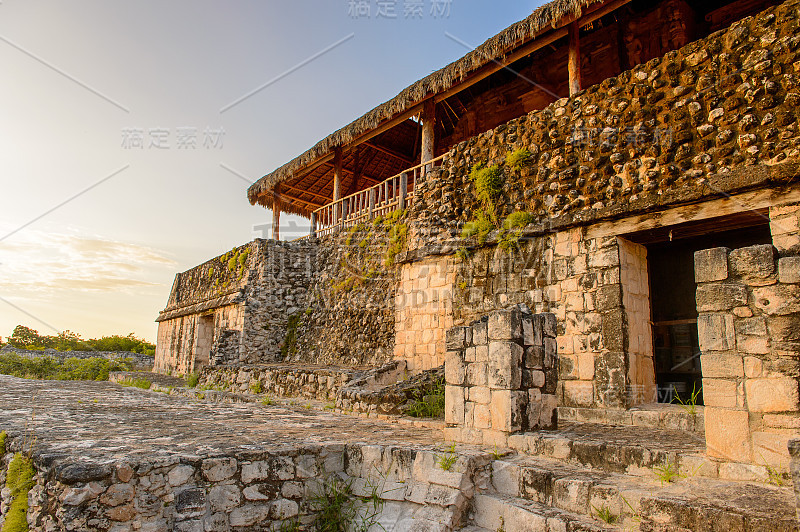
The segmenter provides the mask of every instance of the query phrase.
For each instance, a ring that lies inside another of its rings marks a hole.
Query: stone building
[[[468,359],[490,344],[446,339],[470,334],[485,315],[518,307],[525,323],[553,323],[552,334],[529,343],[520,333],[496,340],[549,352],[552,364],[520,372],[542,381],[504,383],[505,409],[524,392],[556,410],[560,420],[626,423],[660,403],[697,396],[709,456],[737,463],[787,464],[787,440],[800,429],[800,151],[800,1],[745,0],[729,2],[555,0],[455,62],[425,78],[253,184],[247,198],[273,210],[277,240],[280,211],[310,217],[313,234],[296,242],[256,241],[177,276],[166,309],[160,314],[156,370],[186,373],[205,365],[280,362],[374,367],[400,359],[412,373],[447,365],[448,425],[455,440],[507,443],[517,424],[505,418],[502,434],[475,417],[496,395],[474,399],[486,390],[491,360]],[[526,362],[509,354],[510,375]]]

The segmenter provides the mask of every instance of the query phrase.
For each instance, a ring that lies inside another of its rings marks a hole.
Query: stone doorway
[[[654,366],[658,402],[668,403],[676,401],[676,395],[687,399],[694,389],[700,391],[697,404],[702,404],[702,373],[697,324],[698,315],[695,298],[694,252],[715,247],[727,247],[733,249],[760,244],[772,244],[767,211],[748,211],[729,216],[668,226],[625,236],[646,249],[644,266],[649,284],[650,323],[652,330],[650,350]],[[629,312],[629,335],[635,328]]]
[[[210,353],[212,345],[214,333],[214,316],[211,314],[201,316],[198,321],[194,361],[193,366],[193,371],[197,371],[203,367],[208,366],[210,362]]]

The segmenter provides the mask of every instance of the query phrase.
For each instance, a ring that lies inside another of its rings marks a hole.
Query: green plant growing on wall
[[[295,313],[289,317],[287,324],[287,332],[282,346],[281,347],[281,354],[284,359],[290,355],[295,354],[297,347],[297,330],[300,324],[301,319],[303,315],[302,313]]]
[[[498,246],[505,251],[512,249],[518,242],[525,226],[534,221],[534,215],[525,211],[518,211],[511,214],[504,220]]]
[[[403,222],[406,212],[405,210],[397,210],[386,216],[384,220],[384,225],[388,227],[388,237],[389,241],[387,247],[384,258],[386,268],[394,266],[396,257],[398,254],[403,252],[406,246],[408,235],[408,225]]]
[[[263,386],[261,381],[259,380],[255,380],[250,383],[249,388],[251,392],[252,393],[256,395],[263,393]]]
[[[186,380],[187,386],[189,388],[194,388],[198,385],[200,377],[198,373],[193,373],[188,376]]]
[[[455,452],[455,443],[452,443],[450,447],[445,451],[445,454],[441,455],[437,455],[435,458],[435,463],[440,466],[441,469],[445,471],[450,471],[457,461],[459,456]]]
[[[213,266],[210,266],[208,270],[208,276],[209,280],[213,278],[214,276],[215,270]]]
[[[691,394],[686,399],[682,399],[676,391],[675,393],[675,397],[685,412],[694,418],[697,416],[697,409],[698,397],[702,390],[702,386],[700,389],[694,389],[697,387],[693,383],[693,388]]]
[[[495,227],[490,215],[482,209],[477,211],[475,218],[465,224],[462,230],[462,238],[470,238],[475,237],[480,244],[484,244],[486,241],[490,233]]]
[[[17,452],[9,465],[6,480],[6,486],[10,491],[11,502],[2,527],[2,532],[25,532],[29,530],[27,519],[28,503],[28,493],[34,485],[34,479],[35,472],[31,458]]]
[[[244,268],[246,264],[250,254],[250,250],[249,248],[245,250],[244,250],[239,257],[239,262],[241,267]]]
[[[0,459],[6,452],[6,444],[7,434],[5,431],[1,431],[3,432],[0,432]]]
[[[497,212],[496,200],[500,195],[502,191],[502,171],[499,166],[484,167],[481,163],[472,168],[470,174],[470,178],[476,186],[476,196],[488,216],[492,222],[496,222]]]
[[[133,378],[129,377],[120,381],[119,384],[126,387],[134,387],[139,388],[145,390],[149,390],[152,386],[152,382],[147,379],[143,378]]]
[[[505,161],[506,165],[510,167],[515,169],[519,169],[525,166],[531,162],[532,156],[531,152],[525,148],[520,148],[508,153]]]

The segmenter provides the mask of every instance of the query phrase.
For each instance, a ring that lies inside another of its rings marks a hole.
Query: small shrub
[[[496,207],[495,203],[502,191],[502,172],[499,166],[484,167],[480,164],[473,167],[470,174],[470,179],[474,182],[476,189],[476,196],[487,212],[493,219],[496,214]]]
[[[251,392],[252,393],[258,395],[264,392],[263,387],[261,380],[255,380],[250,383],[249,388]]]
[[[431,390],[419,390],[414,393],[414,400],[408,408],[407,413],[410,417],[427,418],[435,418],[443,415],[445,406],[444,389],[444,379],[439,379],[433,383]]]
[[[136,387],[141,389],[148,390],[152,387],[152,382],[147,379],[143,378],[131,378],[129,377],[119,382],[120,385],[128,387]]]
[[[666,463],[660,466],[654,467],[654,471],[661,484],[674,482],[680,478],[676,464],[668,460]]]
[[[530,163],[532,156],[531,152],[525,148],[520,148],[508,154],[505,162],[508,166],[513,168],[518,169]]]
[[[693,418],[697,416],[697,407],[698,397],[702,390],[702,388],[695,390],[695,384],[693,384],[693,388],[691,393],[689,397],[684,400],[679,395],[676,389],[675,397],[685,412],[692,416]]]
[[[268,396],[264,396],[261,400],[261,404],[265,406],[269,406],[273,404],[274,404],[274,402],[272,398]]]
[[[444,455],[439,456],[437,455],[435,459],[435,463],[440,466],[441,469],[445,471],[450,471],[452,467],[457,461],[458,457],[455,451],[455,443],[453,443],[446,451]]]
[[[198,385],[200,377],[198,373],[192,373],[187,377],[186,381],[188,388],[194,388]]]
[[[319,532],[347,532],[349,527],[356,517],[358,513],[353,500],[352,481],[345,481],[333,475],[323,485],[320,491],[311,498],[311,506],[315,512],[312,524],[312,529]]]
[[[599,508],[592,506],[593,509],[596,514],[596,517],[608,524],[614,524],[618,522],[619,516],[613,513],[609,507],[604,505]]]
[[[215,273],[215,270],[213,266],[210,266],[208,270],[208,278],[209,280],[213,278]]]
[[[514,247],[517,243],[522,234],[522,229],[534,220],[533,214],[523,211],[518,211],[509,215],[503,222],[503,231],[498,244],[501,249],[507,251]]]
[[[490,215],[483,210],[477,211],[475,219],[470,221],[465,224],[462,230],[462,238],[470,238],[475,237],[478,241],[481,244],[485,243],[489,234],[495,227]]]

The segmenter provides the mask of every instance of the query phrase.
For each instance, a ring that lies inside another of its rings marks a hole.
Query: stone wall
[[[447,352],[445,366],[445,405],[446,437],[455,441],[491,445],[506,446],[510,435],[515,433],[556,428],[558,400],[555,394],[558,377],[558,362],[556,350],[556,320],[553,314],[532,315],[516,307],[514,310],[496,311],[467,327],[454,327],[447,332]]]
[[[399,214],[394,217],[380,218],[371,223],[360,224],[344,231],[319,239],[312,280],[309,285],[309,303],[298,324],[296,345],[286,360],[308,363],[376,367],[391,360],[394,350],[395,335],[393,295],[397,278],[397,268],[391,261],[387,265],[387,249],[391,244],[391,230],[404,227],[404,220]]]
[[[6,344],[0,351],[0,355],[13,354],[27,358],[51,357],[60,359],[75,358],[81,359],[98,358],[104,358],[112,360],[128,359],[132,361],[136,368],[149,369],[153,368],[154,356],[129,352],[103,351],[58,351],[54,349],[36,350],[28,350],[15,348]]]
[[[695,254],[698,320],[705,407],[705,431],[709,455],[737,462],[756,462],[784,468],[788,467],[787,443],[800,426],[800,272],[800,256],[777,257],[774,246],[765,245],[738,249],[716,248],[700,251]]]
[[[440,170],[416,186],[412,210],[412,251],[458,236],[461,228],[481,207],[470,172],[475,165],[498,165],[503,175],[502,193],[496,200],[500,220],[513,211],[532,212],[538,225],[551,228],[617,217],[626,213],[640,212],[789,179],[779,171],[780,165],[800,157],[798,45],[800,41],[797,0],[790,0],[659,58],[653,59],[569,97],[458,144],[449,152]],[[529,150],[529,160],[514,164],[506,163],[507,155],[519,149]]]
[[[52,468],[45,458],[34,458],[36,483],[29,493],[28,524],[35,530],[81,531],[88,530],[119,532],[132,529],[153,532],[182,531],[274,530],[295,523],[308,527],[321,507],[314,502],[317,495],[331,491],[333,485],[354,497],[374,497],[369,507],[359,502],[362,517],[355,522],[393,530],[429,530],[453,530],[465,524],[474,489],[473,477],[491,461],[488,454],[467,451],[456,455],[448,472],[438,468],[441,452],[372,445],[325,444],[271,451],[241,451],[233,455],[188,455],[137,461],[124,460],[109,463],[79,462],[60,463]],[[11,439],[8,453],[0,456],[0,486],[4,487],[7,469],[13,455],[11,449],[18,450],[22,442]],[[8,490],[4,490],[0,500],[0,525],[8,509]]]

